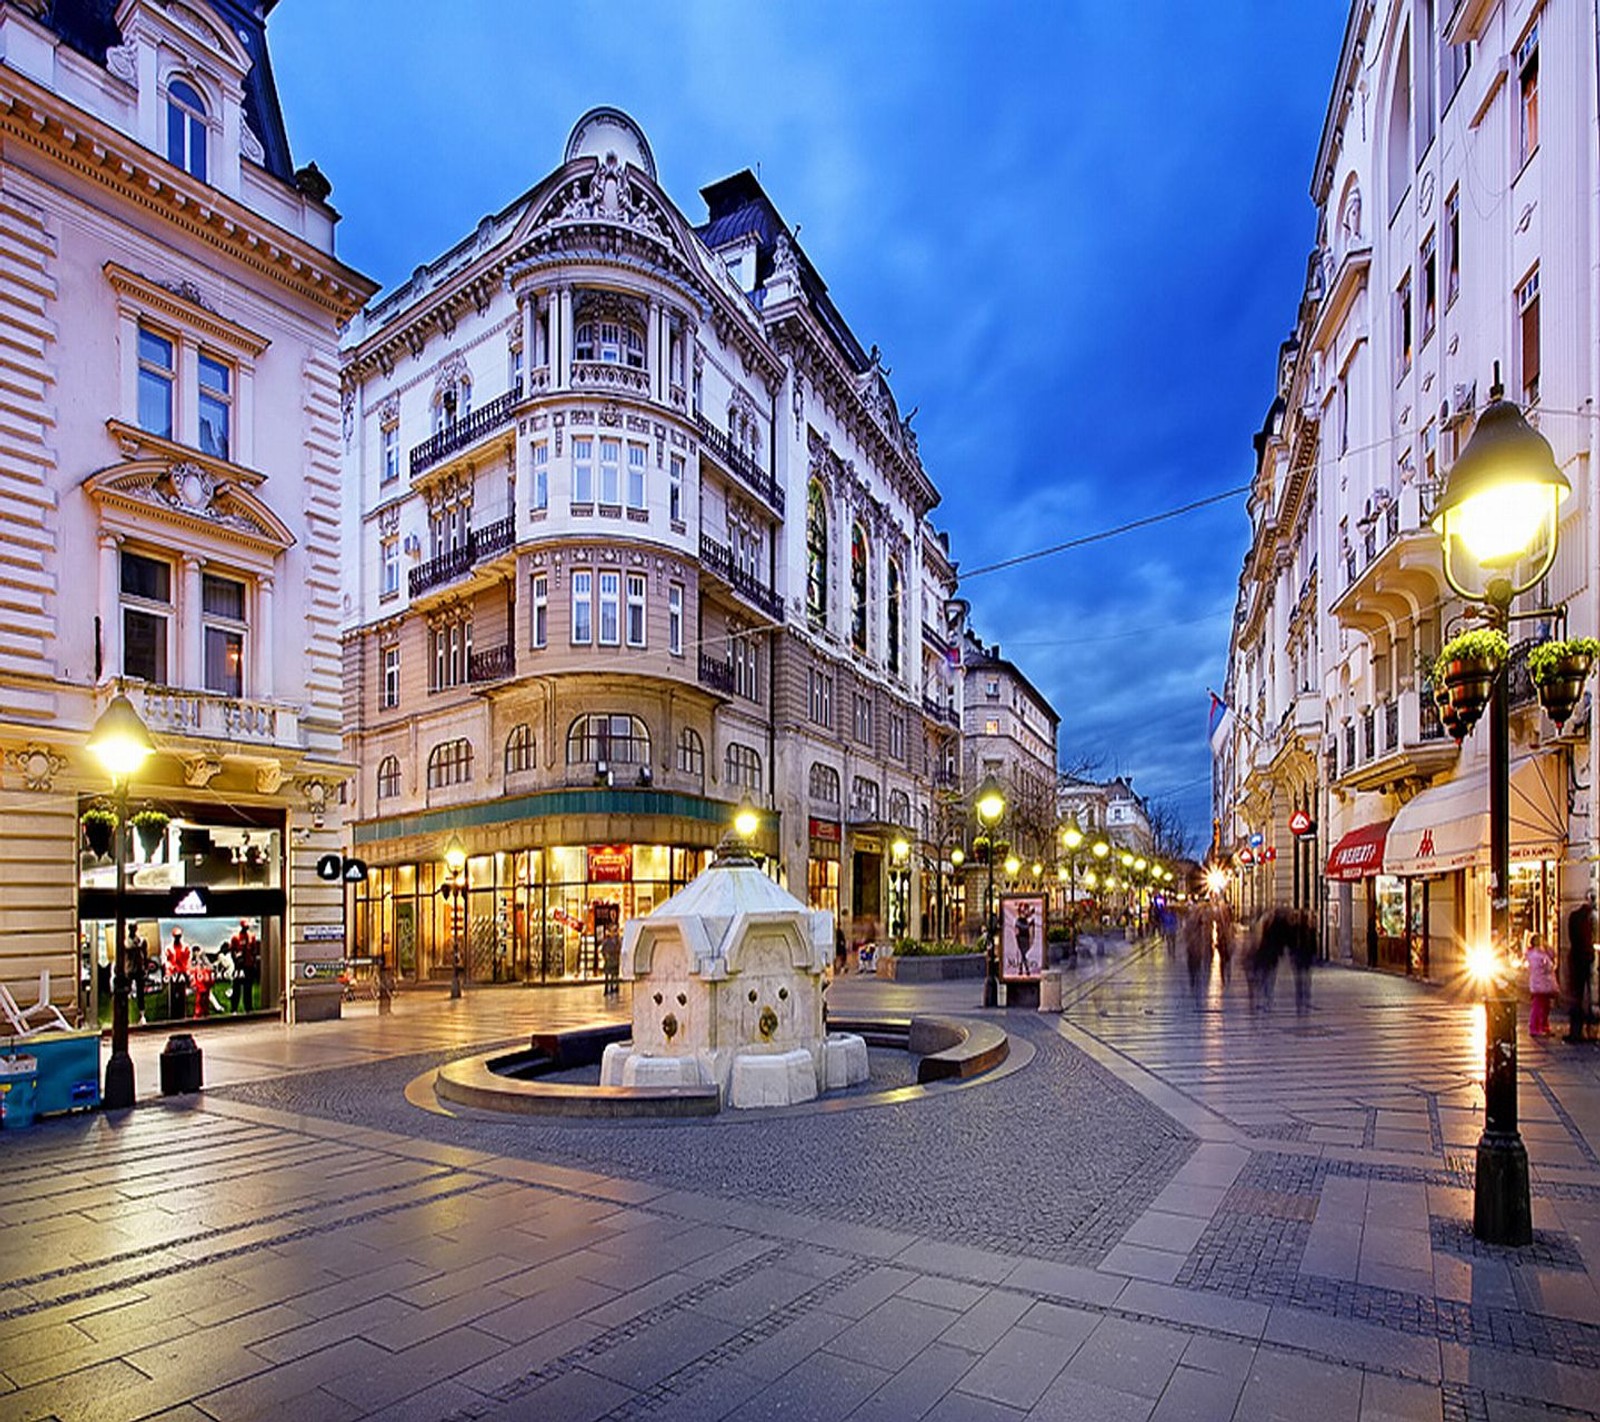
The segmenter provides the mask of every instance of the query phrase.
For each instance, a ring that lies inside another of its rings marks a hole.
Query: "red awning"
[[[1382,871],[1386,837],[1392,820],[1385,820],[1355,829],[1346,834],[1334,847],[1329,856],[1325,873],[1329,880],[1354,881]]]

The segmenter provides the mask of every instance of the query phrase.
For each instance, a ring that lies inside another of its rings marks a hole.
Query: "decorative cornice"
[[[257,358],[270,347],[270,339],[217,314],[204,300],[202,294],[190,283],[167,283],[155,281],[109,260],[102,268],[110,285],[117,293],[185,324],[201,334]]]

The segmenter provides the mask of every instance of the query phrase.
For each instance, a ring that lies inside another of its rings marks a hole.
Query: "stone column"
[[[661,306],[658,298],[650,297],[648,305],[646,344],[646,357],[648,369],[650,400],[661,403],[665,398],[664,365],[661,336]]]
[[[537,291],[529,287],[521,293],[524,369],[527,383],[523,395],[529,394],[533,387],[533,371],[539,365],[537,335]]]
[[[557,292],[552,335],[554,349],[552,355],[553,375],[557,389],[569,389],[571,385],[573,326],[573,301],[571,287],[563,286]]]
[[[246,691],[261,699],[270,699],[275,695],[274,672],[274,585],[272,577],[264,576],[257,583],[257,607],[253,687],[246,686]]]
[[[184,689],[197,690],[204,686],[202,588],[203,559],[187,554],[182,561],[182,593],[179,606],[180,644],[181,651],[176,684]]]

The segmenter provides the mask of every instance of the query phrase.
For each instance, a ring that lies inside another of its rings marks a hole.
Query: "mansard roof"
[[[247,51],[253,62],[243,79],[243,108],[245,117],[264,148],[263,168],[292,187],[294,176],[286,130],[271,67],[264,22],[278,0],[204,0]],[[40,22],[70,47],[105,68],[108,51],[124,42],[116,16],[123,0],[53,0],[40,17]]]

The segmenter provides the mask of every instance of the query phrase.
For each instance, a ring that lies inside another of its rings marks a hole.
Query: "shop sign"
[[[591,846],[587,847],[588,878],[590,882],[619,883],[631,881],[632,853],[630,845],[613,846]]]
[[[1297,809],[1289,818],[1288,826],[1291,833],[1296,836],[1304,836],[1312,832],[1314,826],[1309,814],[1303,809]]]
[[[1237,855],[1238,862],[1245,865],[1251,864],[1254,859],[1254,855],[1251,849],[1247,846],[1240,848]]]
[[[308,961],[301,964],[299,970],[301,978],[306,982],[337,980],[343,970],[343,959],[327,961]]]
[[[810,818],[809,823],[809,834],[811,838],[835,842],[839,842],[841,835],[840,823],[816,818]]]
[[[309,943],[343,943],[345,935],[344,927],[339,924],[312,924],[304,926],[301,935],[303,941]]]
[[[201,917],[209,916],[209,907],[204,893],[199,887],[191,888],[173,904],[171,912],[172,916]]]

